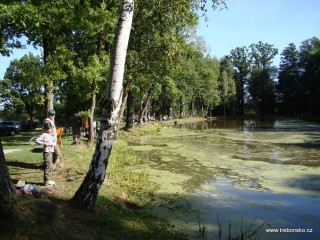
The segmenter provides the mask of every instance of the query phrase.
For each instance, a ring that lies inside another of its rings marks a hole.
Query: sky
[[[278,54],[275,58],[273,64],[278,67],[280,60],[280,54],[290,43],[294,43],[298,48],[302,41],[314,37],[320,38],[320,0],[225,0],[227,4],[228,8],[221,11],[208,9],[208,19],[207,23],[202,17],[200,23],[197,33],[198,36],[203,36],[210,51],[210,56],[220,58],[229,54],[231,50],[237,47],[248,47],[252,44],[260,41],[273,45],[273,47],[278,49]],[[6,57],[0,56],[0,79],[3,79],[4,74],[10,63],[14,58],[19,58],[31,51],[36,55],[41,53],[40,49],[35,51],[30,45],[25,49],[15,50],[11,57]]]
[[[294,43],[298,49],[301,42],[310,38],[315,37],[320,38],[320,0],[226,0],[228,9],[217,11],[208,10],[208,20],[206,23],[202,17],[197,33],[198,36],[203,36],[210,51],[210,56],[220,58],[229,54],[231,50],[237,47],[248,47],[252,44],[260,42],[272,44],[274,48],[278,49],[278,54],[273,61],[273,65],[279,66],[280,58],[280,54],[290,43]]]

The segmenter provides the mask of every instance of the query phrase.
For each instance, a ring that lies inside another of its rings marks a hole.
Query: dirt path
[[[21,149],[6,149],[8,150],[4,150],[4,154],[6,154],[14,152],[21,151]]]

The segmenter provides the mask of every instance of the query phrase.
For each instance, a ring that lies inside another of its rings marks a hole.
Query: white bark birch
[[[122,98],[122,91],[123,81],[125,62],[132,23],[134,6],[134,0],[122,0],[120,6],[120,16],[116,32],[110,64],[110,72],[107,85],[101,120],[101,126],[91,164],[87,174],[83,182],[78,190],[72,200],[77,207],[84,209],[94,209],[98,194],[105,177],[109,158],[112,148],[113,143],[117,135],[119,122],[119,114]]]

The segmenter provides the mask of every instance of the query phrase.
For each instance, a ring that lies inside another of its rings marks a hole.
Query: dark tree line
[[[320,116],[320,40],[315,37],[302,42],[299,49],[292,43],[284,49],[281,55],[281,61],[279,71],[277,89],[277,98],[280,114],[293,115],[311,115]]]
[[[260,42],[257,44],[252,44],[248,47],[239,47],[231,51],[228,57],[232,63],[234,68],[234,77],[236,85],[235,115],[255,115],[259,116],[274,115],[305,116],[305,115],[320,116],[320,102],[319,98],[320,88],[319,66],[320,60],[320,46],[318,38],[314,37],[302,42],[298,50],[292,42],[282,51],[279,69],[271,63],[278,52],[272,45]],[[229,109],[230,114],[233,109]]]

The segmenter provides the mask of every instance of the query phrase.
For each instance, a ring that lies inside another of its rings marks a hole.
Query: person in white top
[[[36,139],[36,143],[40,145],[43,145],[43,150],[44,170],[44,182],[45,186],[54,186],[55,182],[49,178],[51,178],[52,161],[52,157],[51,156],[53,152],[54,154],[54,148],[56,145],[56,141],[52,135],[51,133],[52,127],[53,126],[49,123],[45,123],[44,126],[44,130],[45,132]]]
[[[54,137],[56,143],[57,141],[57,135],[55,123],[55,110],[49,110],[48,113],[48,119],[47,117],[44,121],[44,126],[46,123],[50,123],[52,127],[50,132],[53,137]],[[54,147],[53,158],[53,164],[59,163],[60,151],[57,145]]]

